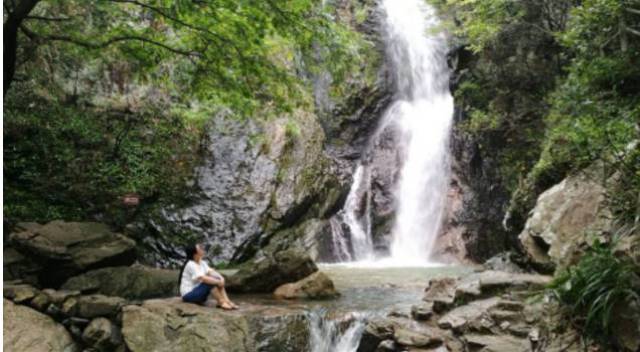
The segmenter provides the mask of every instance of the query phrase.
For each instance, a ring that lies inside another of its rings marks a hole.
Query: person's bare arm
[[[219,278],[207,275],[204,275],[199,277],[199,280],[204,283],[211,285],[217,285],[224,284],[224,280],[223,278]]]

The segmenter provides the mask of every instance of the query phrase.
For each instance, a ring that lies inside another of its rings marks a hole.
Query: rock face
[[[298,109],[281,116],[255,116],[244,119],[223,112],[214,116],[206,131],[200,162],[194,173],[187,204],[177,204],[164,208],[147,220],[129,228],[131,232],[140,238],[146,261],[165,266],[179,262],[183,254],[175,249],[186,241],[201,241],[211,245],[210,257],[216,262],[240,263],[251,259],[262,247],[289,235],[281,233],[302,228],[307,221],[319,222],[318,228],[329,229],[329,218],[341,209],[349,189],[354,168],[391,97],[388,74],[382,60],[383,47],[379,45],[376,4],[373,0],[357,2],[346,1],[336,2],[336,20],[350,28],[354,35],[362,35],[358,41],[363,59],[358,69],[351,70],[340,80],[331,77],[331,63],[310,72],[304,62],[291,63],[296,73],[313,85],[314,108]],[[316,59],[321,62],[331,49],[318,47]],[[326,236],[308,234],[307,239],[322,241]],[[321,253],[313,253],[331,259],[331,247]],[[287,243],[296,246],[297,241]]]
[[[97,293],[109,296],[117,296],[129,299],[142,299],[166,297],[174,296],[178,294],[178,281],[179,271],[173,270],[151,268],[140,265],[112,267],[93,270],[71,278],[60,287],[65,290],[73,290],[80,291],[84,294],[91,293]]]
[[[291,299],[320,299],[333,298],[339,296],[339,294],[336,290],[332,281],[327,275],[322,272],[318,271],[305,278],[294,283],[290,283],[279,286],[274,292],[274,296],[278,298]]]
[[[178,352],[182,351],[241,352],[259,351],[264,352],[306,351],[308,344],[308,325],[307,316],[300,310],[251,306],[243,306],[242,310],[228,312],[180,302],[178,298],[171,300],[148,300],[141,306],[126,306],[123,311],[123,335],[128,349],[133,352]]]
[[[21,253],[25,253],[40,265],[41,269],[38,274],[39,280],[45,286],[56,286],[70,276],[92,269],[114,265],[130,265],[135,259],[135,242],[127,237],[113,232],[104,224],[57,221],[53,221],[45,225],[39,226],[32,226],[19,232],[10,235],[10,241]]]
[[[278,252],[272,255],[267,255],[255,259],[242,265],[237,272],[227,278],[226,286],[229,291],[245,293],[270,293],[280,285],[297,281],[310,275],[318,270],[316,265],[307,254],[301,252],[296,250],[291,249]]]
[[[599,180],[597,168],[592,167],[579,174],[569,177],[540,195],[534,208],[519,238],[523,247],[532,263],[538,267],[551,269],[555,267],[562,268],[575,263],[588,244],[599,235],[611,230],[610,212],[605,205],[605,189]]]
[[[183,253],[175,253],[167,241],[188,235],[213,246],[209,253],[216,261],[243,261],[249,259],[278,229],[294,225],[305,218],[322,217],[333,208],[341,196],[342,189],[335,176],[334,165],[323,153],[324,134],[314,115],[306,111],[296,110],[290,116],[261,122],[256,119],[241,121],[236,118],[222,114],[214,118],[208,130],[204,160],[197,169],[192,192],[193,203],[183,207],[166,208],[146,227],[157,236],[145,236],[145,243],[157,256],[149,259],[162,263],[179,259]]]
[[[3,350],[8,351],[59,352],[75,352],[81,350],[64,327],[49,317],[30,308],[23,306],[17,305],[7,300],[3,300]]]

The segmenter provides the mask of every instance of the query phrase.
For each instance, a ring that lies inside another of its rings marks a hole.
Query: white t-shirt
[[[200,283],[199,277],[207,275],[210,269],[208,265],[202,258],[198,264],[194,260],[189,260],[184,269],[181,279],[180,291],[180,295],[183,296],[192,290],[196,286]]]

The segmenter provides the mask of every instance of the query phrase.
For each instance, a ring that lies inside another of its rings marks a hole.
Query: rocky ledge
[[[510,351],[582,351],[583,347],[577,334],[572,330],[562,325],[551,309],[541,290],[550,280],[549,276],[488,270],[474,273],[464,278],[440,278],[431,280],[425,291],[423,302],[413,306],[410,312],[392,312],[388,317],[373,319],[367,324],[357,352],[390,351],[436,351],[440,352],[485,351],[505,352]]]
[[[308,315],[293,303],[275,307],[268,305],[243,304],[241,310],[228,312],[214,307],[183,303],[178,297],[178,271],[154,268],[132,263],[135,259],[135,241],[109,230],[105,225],[94,223],[71,223],[56,221],[45,225],[32,223],[19,225],[16,232],[10,235],[4,258],[5,280],[3,284],[4,349],[8,351],[45,351],[49,352],[100,351],[265,351],[298,351],[308,349],[309,330]],[[280,250],[246,263],[227,277],[228,287],[244,293],[269,294],[280,291],[279,297],[289,299],[325,299],[337,296],[333,282],[320,271],[308,254],[295,250]]]

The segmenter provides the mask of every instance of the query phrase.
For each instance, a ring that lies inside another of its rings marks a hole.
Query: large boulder
[[[105,295],[123,297],[129,299],[142,299],[168,297],[178,295],[178,280],[179,272],[175,270],[160,269],[147,267],[140,265],[135,265],[131,266],[125,266],[104,268],[93,270],[71,278],[60,287],[65,290],[81,291],[83,293],[99,293]]]
[[[78,317],[86,319],[90,319],[98,317],[106,317],[115,318],[122,307],[126,305],[127,301],[120,297],[106,296],[98,294],[92,295],[84,295],[73,297],[66,299],[62,306],[62,312],[68,316]]]
[[[32,258],[42,266],[39,275],[40,282],[46,286],[52,285],[57,286],[69,277],[96,268],[117,265],[131,265],[135,259],[135,242],[120,234],[112,232],[106,225],[99,223],[53,221],[45,225],[34,226],[19,232],[10,234],[10,241],[20,252]]]
[[[600,180],[604,178],[601,170],[594,166],[578,174],[570,176],[540,195],[537,201],[536,205],[527,221],[524,229],[519,236],[520,241],[532,264],[542,269],[564,268],[576,262],[590,242],[599,234],[609,232],[612,226],[610,212],[605,203],[605,188]]]
[[[5,299],[3,302],[3,350],[8,351],[51,352],[71,352],[80,351],[79,347],[72,339],[70,335],[64,327],[56,322],[51,318],[32,309],[24,306],[17,305]]]
[[[239,311],[227,311],[182,302],[178,299],[160,299],[145,301],[142,306],[126,306],[123,310],[123,335],[128,349],[133,352],[179,352],[183,351],[238,352],[260,351],[265,352],[278,352],[307,350],[309,334],[307,316],[303,310],[296,309],[256,306],[245,304]]]
[[[439,313],[445,310],[454,304],[457,279],[455,278],[446,277],[442,278],[431,279],[428,286],[425,290],[425,294],[422,300],[432,303],[433,309],[434,311]]]
[[[292,299],[319,299],[334,298],[340,295],[335,288],[332,280],[323,272],[318,271],[305,278],[294,283],[290,283],[279,286],[275,291],[274,294],[277,298]]]
[[[92,320],[84,330],[82,334],[82,338],[85,343],[93,348],[94,350],[102,352],[119,351],[124,351],[124,342],[119,328],[114,323],[107,319],[102,317],[100,317]]]
[[[307,254],[297,250],[290,249],[277,252],[274,254],[267,254],[242,265],[239,270],[227,278],[227,289],[234,292],[251,293],[271,293],[280,285],[297,281],[310,275],[318,270],[317,266]]]

